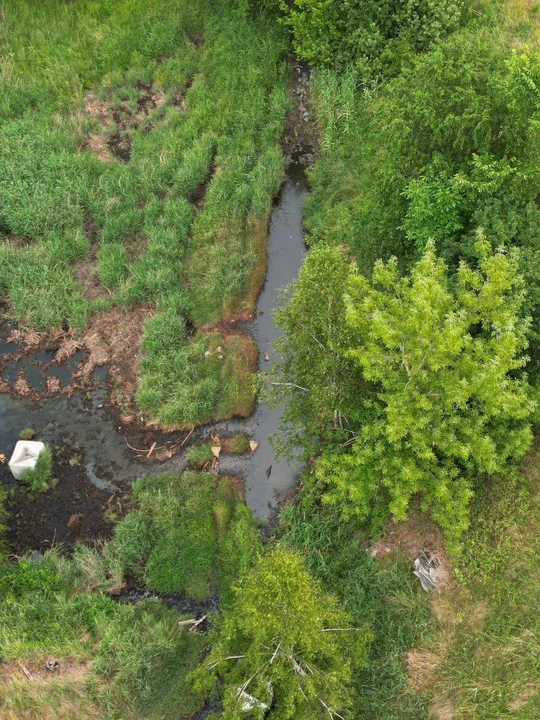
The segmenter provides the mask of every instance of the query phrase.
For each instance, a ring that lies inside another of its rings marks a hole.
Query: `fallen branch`
[[[193,427],[190,432],[182,442],[181,445],[181,447],[183,447],[191,435],[193,434],[195,427]]]
[[[23,671],[26,676],[29,680],[33,680],[33,676],[32,675],[25,665],[20,660],[18,663],[20,667]]]
[[[298,385],[294,383],[281,382],[277,382],[273,381],[275,382],[270,382],[271,385],[278,386],[294,387],[303,391],[308,392],[310,391],[308,389]]]
[[[238,655],[234,656],[230,656],[220,659],[209,664],[207,668],[212,669],[214,668],[221,662],[234,659],[242,659],[246,656],[244,655]]]

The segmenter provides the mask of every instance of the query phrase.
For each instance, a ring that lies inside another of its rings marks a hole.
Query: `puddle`
[[[54,450],[55,446],[78,448],[84,453],[86,477],[97,489],[113,491],[116,485],[135,479],[141,475],[142,466],[134,458],[117,426],[106,410],[107,390],[96,390],[89,401],[83,393],[77,392],[70,398],[64,397],[46,398],[38,402],[24,399],[15,399],[6,394],[0,394],[0,451],[9,457],[22,429],[29,427],[35,431],[35,437],[51,446]]]
[[[42,370],[27,359],[24,358],[17,361],[9,361],[2,375],[2,379],[10,385],[14,384],[20,372],[22,371],[31,389],[41,392],[46,391],[46,383],[45,376]]]

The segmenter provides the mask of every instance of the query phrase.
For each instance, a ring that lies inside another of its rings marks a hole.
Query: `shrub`
[[[36,461],[35,467],[24,471],[22,478],[22,482],[29,484],[31,492],[44,492],[55,486],[59,480],[52,477],[52,454],[50,448],[45,447],[40,453]]]
[[[350,616],[339,607],[335,597],[324,593],[318,582],[311,577],[298,554],[279,547],[269,554],[260,556],[251,572],[244,576],[231,605],[225,609],[213,635],[213,646],[204,666],[197,674],[197,687],[208,687],[220,677],[224,680],[224,718],[242,718],[242,706],[251,696],[272,709],[265,714],[262,707],[254,709],[254,717],[283,718],[323,718],[347,709],[351,703],[352,672],[364,663],[371,633],[364,627],[351,628]]]

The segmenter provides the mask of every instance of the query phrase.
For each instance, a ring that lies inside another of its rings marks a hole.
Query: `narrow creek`
[[[65,448],[65,456],[58,474],[60,482],[53,493],[46,493],[32,504],[20,509],[20,517],[30,514],[19,534],[28,532],[41,522],[46,525],[35,538],[35,543],[49,534],[57,541],[73,540],[65,530],[72,512],[90,516],[118,489],[123,489],[136,478],[169,470],[183,470],[188,465],[184,454],[178,454],[163,462],[142,463],[127,446],[124,429],[118,426],[108,409],[104,368],[98,368],[94,377],[95,385],[91,392],[76,391],[72,396],[45,397],[38,401],[0,394],[0,452],[9,457],[22,429],[29,427],[36,431],[36,437],[56,449]],[[308,192],[307,180],[302,165],[291,161],[287,173],[287,178],[271,216],[268,241],[268,267],[265,285],[258,300],[256,317],[246,328],[258,342],[260,370],[269,370],[277,360],[272,348],[279,335],[273,316],[280,290],[296,278],[305,253],[302,225],[302,207]],[[197,429],[192,439],[202,443],[216,435],[225,438],[239,432],[245,432],[259,443],[258,451],[246,456],[221,455],[220,473],[245,477],[247,502],[258,518],[266,518],[276,506],[281,496],[296,485],[300,468],[296,463],[277,458],[269,438],[277,431],[282,408],[271,410],[265,402],[260,402],[251,418],[226,421]],[[15,359],[18,347],[2,338],[0,342],[0,354],[4,359],[3,381],[11,383],[19,371],[23,370],[32,389],[42,390],[47,376],[59,376],[67,384],[76,367],[72,359],[63,366],[47,364],[53,358],[40,357],[41,367]],[[6,464],[0,464],[0,483],[14,486]],[[88,520],[88,539],[100,531],[99,523]],[[80,465],[74,460],[80,451]]]
[[[283,187],[278,203],[271,216],[268,241],[268,266],[266,282],[258,301],[256,318],[253,324],[253,335],[259,345],[259,362],[261,370],[270,370],[279,359],[272,350],[273,345],[280,335],[275,323],[273,313],[278,305],[278,298],[281,288],[291,283],[297,276],[305,255],[305,245],[302,224],[302,207],[308,192],[306,175],[300,163],[292,162],[288,168],[287,179]],[[252,416],[245,421],[234,420],[228,423],[228,430],[232,432],[245,431],[259,442],[259,447],[255,453],[248,457],[225,456],[220,463],[220,470],[229,474],[240,475],[246,477],[246,500],[257,517],[264,519],[276,505],[280,497],[296,485],[300,469],[296,463],[282,459],[277,460],[270,439],[277,431],[283,408],[271,410],[265,402],[260,402]]]

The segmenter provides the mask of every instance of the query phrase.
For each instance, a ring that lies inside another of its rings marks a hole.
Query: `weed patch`
[[[233,484],[214,475],[201,473],[185,473],[181,475],[170,474],[145,478],[135,484],[134,493],[137,509],[120,522],[105,552],[107,562],[121,576],[133,575],[151,589],[164,594],[186,594],[200,600],[207,599],[214,590],[228,591],[229,584],[235,580],[236,573],[246,569],[259,544],[250,511],[240,509],[243,505]],[[236,538],[235,550],[230,537]]]

